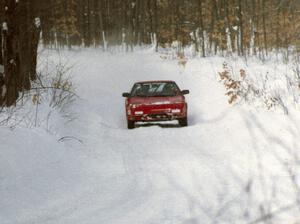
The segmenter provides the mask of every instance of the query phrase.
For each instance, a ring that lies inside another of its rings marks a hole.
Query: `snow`
[[[2,27],[3,30],[6,31],[8,30],[8,26],[6,22],[3,22]]]
[[[36,27],[36,28],[40,28],[41,26],[41,21],[39,17],[36,17],[34,22]]]
[[[218,74],[225,60],[236,70],[243,68],[257,74],[273,70],[273,63],[260,64],[254,60],[248,62],[249,68],[242,59],[226,59],[219,57],[189,59],[184,69],[179,66],[176,60],[163,59],[160,55],[148,50],[142,50],[130,53],[102,52],[90,49],[57,52],[48,50],[41,54],[49,56],[51,60],[74,63],[72,74],[77,93],[80,97],[70,110],[78,116],[76,120],[67,124],[60,120],[52,122],[52,129],[56,131],[49,133],[42,127],[31,128],[19,127],[13,130],[5,127],[0,127],[0,223],[6,224],[23,223],[71,224],[128,223],[148,224],[246,223],[257,220],[270,212],[276,212],[274,219],[279,223],[294,223],[300,219],[296,201],[299,196],[299,192],[291,175],[299,169],[297,156],[300,117],[296,108],[291,107],[287,116],[281,110],[271,111],[245,104],[228,105],[225,90],[219,80]],[[135,82],[141,80],[174,80],[183,89],[189,89],[191,93],[187,97],[189,108],[189,127],[180,128],[174,122],[149,125],[138,124],[136,129],[127,131],[126,126],[123,92],[127,92]],[[284,88],[279,80],[273,87]],[[276,211],[286,207],[290,208],[282,212]]]

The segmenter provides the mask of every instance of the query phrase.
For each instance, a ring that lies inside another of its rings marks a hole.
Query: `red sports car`
[[[126,109],[127,123],[128,129],[133,129],[135,126],[135,122],[167,121],[172,120],[178,120],[180,126],[188,126],[187,113],[187,104],[184,95],[189,94],[189,90],[182,90],[182,92],[174,81],[145,81],[135,83],[130,93],[123,93],[123,97],[126,97],[126,104],[125,102]]]

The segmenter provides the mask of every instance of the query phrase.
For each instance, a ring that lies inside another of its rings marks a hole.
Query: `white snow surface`
[[[58,61],[58,56],[74,65],[72,74],[77,93],[80,97],[70,110],[78,116],[72,123],[52,122],[54,132],[49,133],[41,127],[29,129],[21,126],[13,130],[5,127],[0,127],[0,224],[180,224],[229,223],[249,223],[266,219],[266,214],[271,213],[276,223],[295,223],[300,220],[297,187],[298,177],[291,174],[299,172],[298,154],[300,131],[300,112],[291,107],[288,116],[279,111],[270,111],[260,108],[256,109],[247,105],[228,105],[224,88],[218,80],[217,72],[221,70],[225,59],[221,57],[200,58],[189,60],[185,68],[179,67],[176,60],[162,59],[159,55],[148,50],[143,50],[132,53],[105,53],[92,49],[86,50],[63,51],[58,54],[53,50],[42,54]],[[189,127],[179,128],[175,122],[150,125],[139,124],[135,130],[127,130],[126,125],[123,92],[129,91],[135,81],[163,79],[175,80],[182,89],[189,89],[191,93],[186,98],[189,105]],[[272,63],[263,65],[254,60],[247,65],[254,71],[273,69]],[[242,58],[235,62],[237,70],[244,66]],[[57,141],[66,135],[65,141]]]

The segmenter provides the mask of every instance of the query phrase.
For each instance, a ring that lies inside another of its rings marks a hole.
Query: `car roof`
[[[141,81],[134,83],[137,84],[152,83],[174,83],[174,81],[170,80],[155,80],[151,81]]]

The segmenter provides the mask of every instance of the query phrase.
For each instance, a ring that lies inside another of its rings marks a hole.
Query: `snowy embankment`
[[[40,223],[59,224],[140,223],[150,224],[243,223],[258,222],[272,218],[279,223],[292,223],[300,219],[297,201],[300,193],[298,186],[298,155],[300,131],[300,112],[291,107],[287,116],[278,110],[272,112],[265,109],[242,105],[228,105],[224,87],[219,80],[218,72],[222,70],[222,65],[225,59],[220,57],[188,60],[185,68],[179,66],[177,60],[169,60],[148,51],[141,51],[133,53],[102,53],[95,50],[61,52],[62,60],[73,63],[72,76],[80,98],[71,109],[77,116],[76,120],[68,124],[53,122],[49,129],[51,134],[40,128],[17,128],[13,130],[0,127],[0,223],[7,224],[21,223],[25,224]],[[176,124],[148,125],[139,127],[133,130],[127,130],[124,112],[124,100],[120,94],[128,90],[136,80],[172,79],[176,81],[182,89],[188,89],[192,92],[187,98],[189,105],[189,128],[178,128]],[[249,68],[255,73],[268,70],[271,74],[275,70],[272,62],[262,65],[253,60],[248,62]],[[242,60],[228,60],[235,70],[248,69]],[[55,52],[50,52],[49,56],[55,60],[57,56]]]

